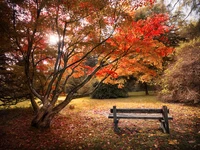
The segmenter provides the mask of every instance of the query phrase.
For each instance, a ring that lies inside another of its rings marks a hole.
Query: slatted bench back
[[[154,113],[163,113],[163,109],[150,109],[144,108],[146,109],[141,108],[131,109],[121,109],[117,108],[116,111],[118,113],[149,113],[147,114]],[[113,109],[110,109],[110,112],[113,113]],[[169,113],[169,109],[167,109],[168,114]]]

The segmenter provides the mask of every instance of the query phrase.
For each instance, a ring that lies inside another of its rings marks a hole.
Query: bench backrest
[[[145,108],[143,110],[143,108],[129,109],[123,109],[117,108],[117,110],[116,107],[117,106],[113,106],[113,107],[114,108],[112,109],[110,109],[111,114],[112,112],[113,114],[113,110],[114,109],[116,109],[116,112],[117,113],[163,113],[164,112],[163,108],[161,109],[151,109],[153,108],[149,109]],[[167,109],[167,113],[169,113],[169,109]]]

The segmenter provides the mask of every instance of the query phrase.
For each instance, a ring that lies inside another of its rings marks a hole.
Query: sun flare
[[[48,43],[51,45],[56,45],[58,42],[58,36],[54,34],[50,34],[49,36],[48,34]]]

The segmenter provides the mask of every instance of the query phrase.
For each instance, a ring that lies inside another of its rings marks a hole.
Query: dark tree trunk
[[[38,114],[39,108],[34,98],[34,96],[31,92],[30,98],[33,110],[36,114],[37,112]]]
[[[145,94],[148,95],[149,95],[148,88],[148,86],[146,82],[144,82]]]
[[[55,115],[52,111],[52,109],[49,110],[47,107],[47,109],[41,108],[38,112],[37,114],[33,119],[31,123],[31,127],[32,126],[39,129],[46,129],[50,128],[51,122],[51,121]]]

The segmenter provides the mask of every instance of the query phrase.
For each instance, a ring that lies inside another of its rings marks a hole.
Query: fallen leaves
[[[176,145],[180,143],[175,139],[176,140],[168,140],[168,143],[171,145]]]
[[[193,144],[197,142],[194,140],[190,140],[192,141],[188,141],[188,143]]]
[[[114,105],[124,108],[130,107],[131,108],[160,108],[161,106],[166,104],[156,101],[154,96],[141,96],[133,97],[135,96],[124,99],[101,100],[77,99],[70,104],[76,106],[74,109],[67,108],[62,111],[62,114],[59,115],[53,120],[51,129],[48,131],[39,131],[33,128],[30,128],[30,124],[32,116],[31,110],[21,110],[8,112],[1,115],[1,110],[0,113],[0,141],[1,139],[0,149],[68,149],[129,149],[164,149],[168,150],[175,149],[198,149],[200,145],[199,135],[200,133],[199,129],[200,115],[198,107],[192,107],[176,104],[167,104],[171,114],[173,115],[174,120],[170,122],[170,126],[171,134],[169,135],[162,133],[159,126],[160,125],[158,121],[132,120],[120,120],[119,125],[121,129],[119,134],[115,134],[113,131],[113,120],[107,118],[106,114],[108,115],[110,109]]]

